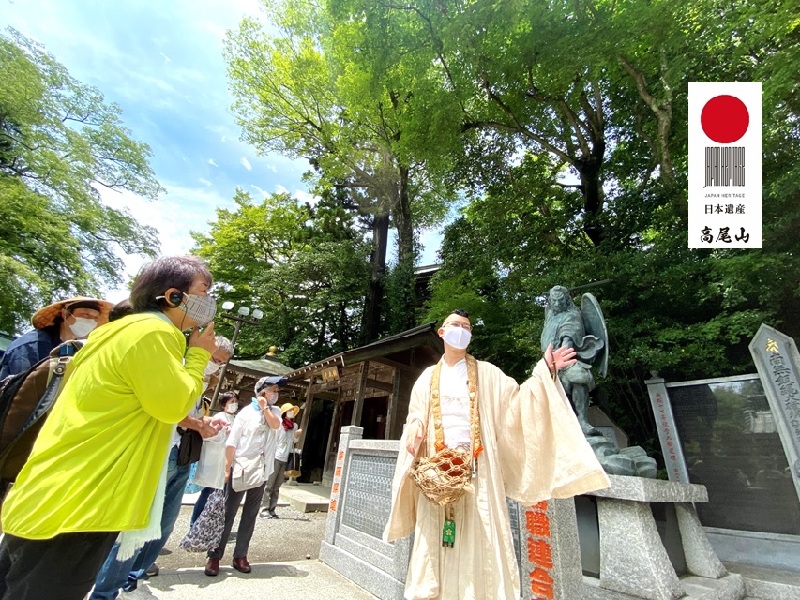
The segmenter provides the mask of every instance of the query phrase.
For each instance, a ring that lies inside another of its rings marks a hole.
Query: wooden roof
[[[285,374],[292,387],[306,387],[310,383],[314,393],[339,390],[342,398],[348,398],[358,386],[361,375],[361,363],[369,360],[369,369],[366,377],[367,383],[367,395],[371,397],[389,396],[392,392],[394,370],[398,369],[415,377],[426,367],[438,361],[444,351],[443,342],[438,335],[435,322],[430,322],[392,336],[387,337],[358,348],[339,353],[312,364],[294,370]]]

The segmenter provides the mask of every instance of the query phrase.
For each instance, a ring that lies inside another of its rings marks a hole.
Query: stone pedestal
[[[674,600],[688,593],[677,576],[659,535],[649,502],[667,502],[675,505],[687,567],[690,572],[701,577],[718,579],[727,573],[710,546],[691,502],[708,502],[706,490],[703,486],[624,476],[610,475],[612,487],[589,494],[597,497],[597,503],[600,538],[600,588],[650,600]]]

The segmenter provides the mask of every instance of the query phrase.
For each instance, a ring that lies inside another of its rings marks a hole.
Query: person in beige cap
[[[99,325],[107,322],[112,303],[91,297],[78,296],[59,301],[39,309],[31,318],[34,328],[12,342],[0,362],[0,379],[26,371],[48,356],[50,351],[64,341],[85,338]]]
[[[294,421],[296,416],[300,409],[291,403],[285,403],[280,407],[281,417],[281,425],[278,429],[278,439],[275,453],[274,466],[272,473],[266,483],[263,499],[263,507],[260,513],[261,517],[278,518],[276,511],[279,495],[279,490],[285,480],[285,472],[289,455],[296,440],[302,431]]]

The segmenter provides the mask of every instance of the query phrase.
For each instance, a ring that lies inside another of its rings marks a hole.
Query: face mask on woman
[[[443,338],[446,343],[456,349],[463,350],[467,348],[471,339],[471,332],[464,328],[456,326],[445,326],[444,328]]]
[[[75,319],[75,323],[71,324],[67,323],[71,332],[79,339],[84,338],[97,327],[97,321],[92,319],[73,317]]]
[[[184,293],[184,302],[179,305],[179,308],[184,311],[186,315],[198,324],[198,326],[203,327],[213,320],[216,313],[217,307],[216,301],[212,296],[202,295],[196,295]]]
[[[272,393],[271,393],[266,396],[268,404],[270,405],[274,405],[277,401],[279,396],[278,392],[274,392]]]
[[[238,408],[238,402],[230,402],[224,407],[225,412],[229,414],[233,414],[237,412]]]
[[[222,366],[212,361],[210,361],[206,366],[203,374],[207,377],[212,375],[218,371]]]

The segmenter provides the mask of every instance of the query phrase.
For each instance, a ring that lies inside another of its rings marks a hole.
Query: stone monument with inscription
[[[787,459],[791,478],[799,498],[800,496],[800,357],[794,340],[766,324],[762,324],[749,346],[750,351],[762,381],[767,400],[775,418],[775,425]],[[768,465],[774,469],[775,465]]]
[[[763,324],[749,345],[758,373],[681,382],[668,382],[654,374],[647,384],[655,416],[666,468],[670,481],[703,485],[708,490],[708,502],[697,505],[698,515],[721,560],[778,569],[798,570],[796,557],[800,555],[800,481],[798,477],[798,454],[800,446],[800,387],[797,380],[800,361],[794,340]]]

